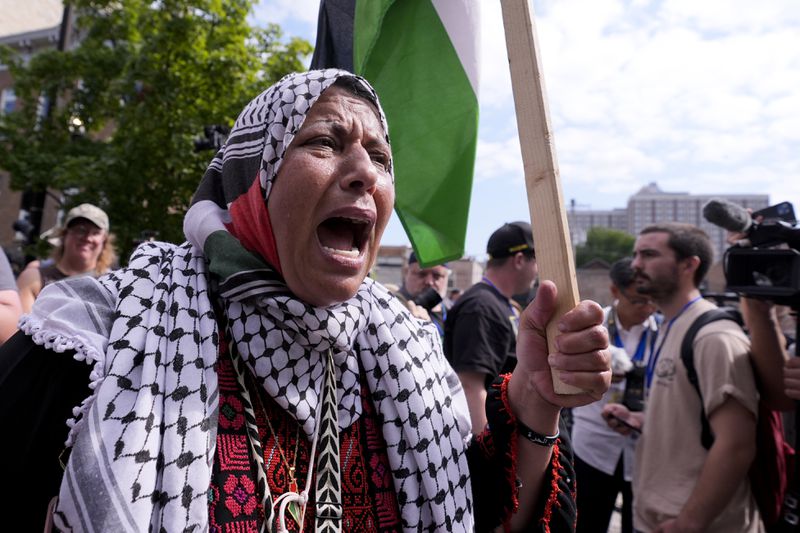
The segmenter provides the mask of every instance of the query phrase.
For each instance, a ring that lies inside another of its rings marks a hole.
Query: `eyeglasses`
[[[623,298],[633,305],[640,306],[646,306],[653,305],[652,300],[646,297],[640,296],[631,296],[622,291],[619,291]]]
[[[72,233],[80,237],[96,237],[100,236],[104,233],[102,229],[92,226],[79,224],[68,227],[67,231]]]

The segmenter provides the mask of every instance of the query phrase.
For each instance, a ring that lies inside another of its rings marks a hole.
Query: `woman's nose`
[[[372,159],[367,150],[360,146],[351,148],[345,156],[345,167],[340,184],[342,188],[359,192],[363,191],[372,194],[376,190],[378,182],[381,176],[380,171],[377,165]]]

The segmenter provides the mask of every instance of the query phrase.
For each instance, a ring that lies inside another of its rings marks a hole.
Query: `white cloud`
[[[489,141],[482,139],[478,140],[475,174],[475,183],[498,179],[513,177],[520,180],[523,173],[519,139],[515,136],[502,141]]]
[[[770,32],[781,25],[800,23],[800,13],[797,8],[797,4],[792,0],[772,0],[755,4],[747,0],[706,0],[699,2],[692,0],[671,0],[662,4],[660,16],[669,24],[692,25],[705,32],[731,33],[750,32]]]
[[[310,31],[310,36],[304,36],[313,42],[316,31],[316,24],[319,10],[320,0],[264,0],[254,5],[254,19],[258,24],[277,23],[281,25],[290,24],[297,24],[301,26],[305,26],[306,31]]]
[[[498,2],[484,2],[481,6],[481,81],[480,98],[481,106],[509,108],[513,114],[513,106],[510,77],[502,18]]]
[[[574,186],[578,186],[587,193],[585,200],[591,200],[591,191],[596,189],[606,193],[623,193],[627,187],[638,188],[637,183],[648,180],[663,170],[663,162],[638,148],[624,136],[608,135],[601,131],[578,128],[568,128],[561,131],[556,143],[559,155],[562,179]]]

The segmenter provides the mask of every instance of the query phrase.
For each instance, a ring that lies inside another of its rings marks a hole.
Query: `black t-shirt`
[[[444,346],[445,356],[457,372],[468,371],[485,374],[487,387],[496,376],[513,370],[516,364],[516,326],[517,318],[512,309],[510,301],[493,287],[480,281],[463,294],[448,313],[445,325]]]

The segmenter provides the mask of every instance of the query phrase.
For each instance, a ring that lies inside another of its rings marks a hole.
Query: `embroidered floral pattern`
[[[230,475],[224,483],[224,490],[227,495],[225,499],[225,506],[235,518],[244,513],[249,515],[254,512],[256,508],[255,489],[255,484],[248,476],[244,475],[238,477],[234,475]]]

